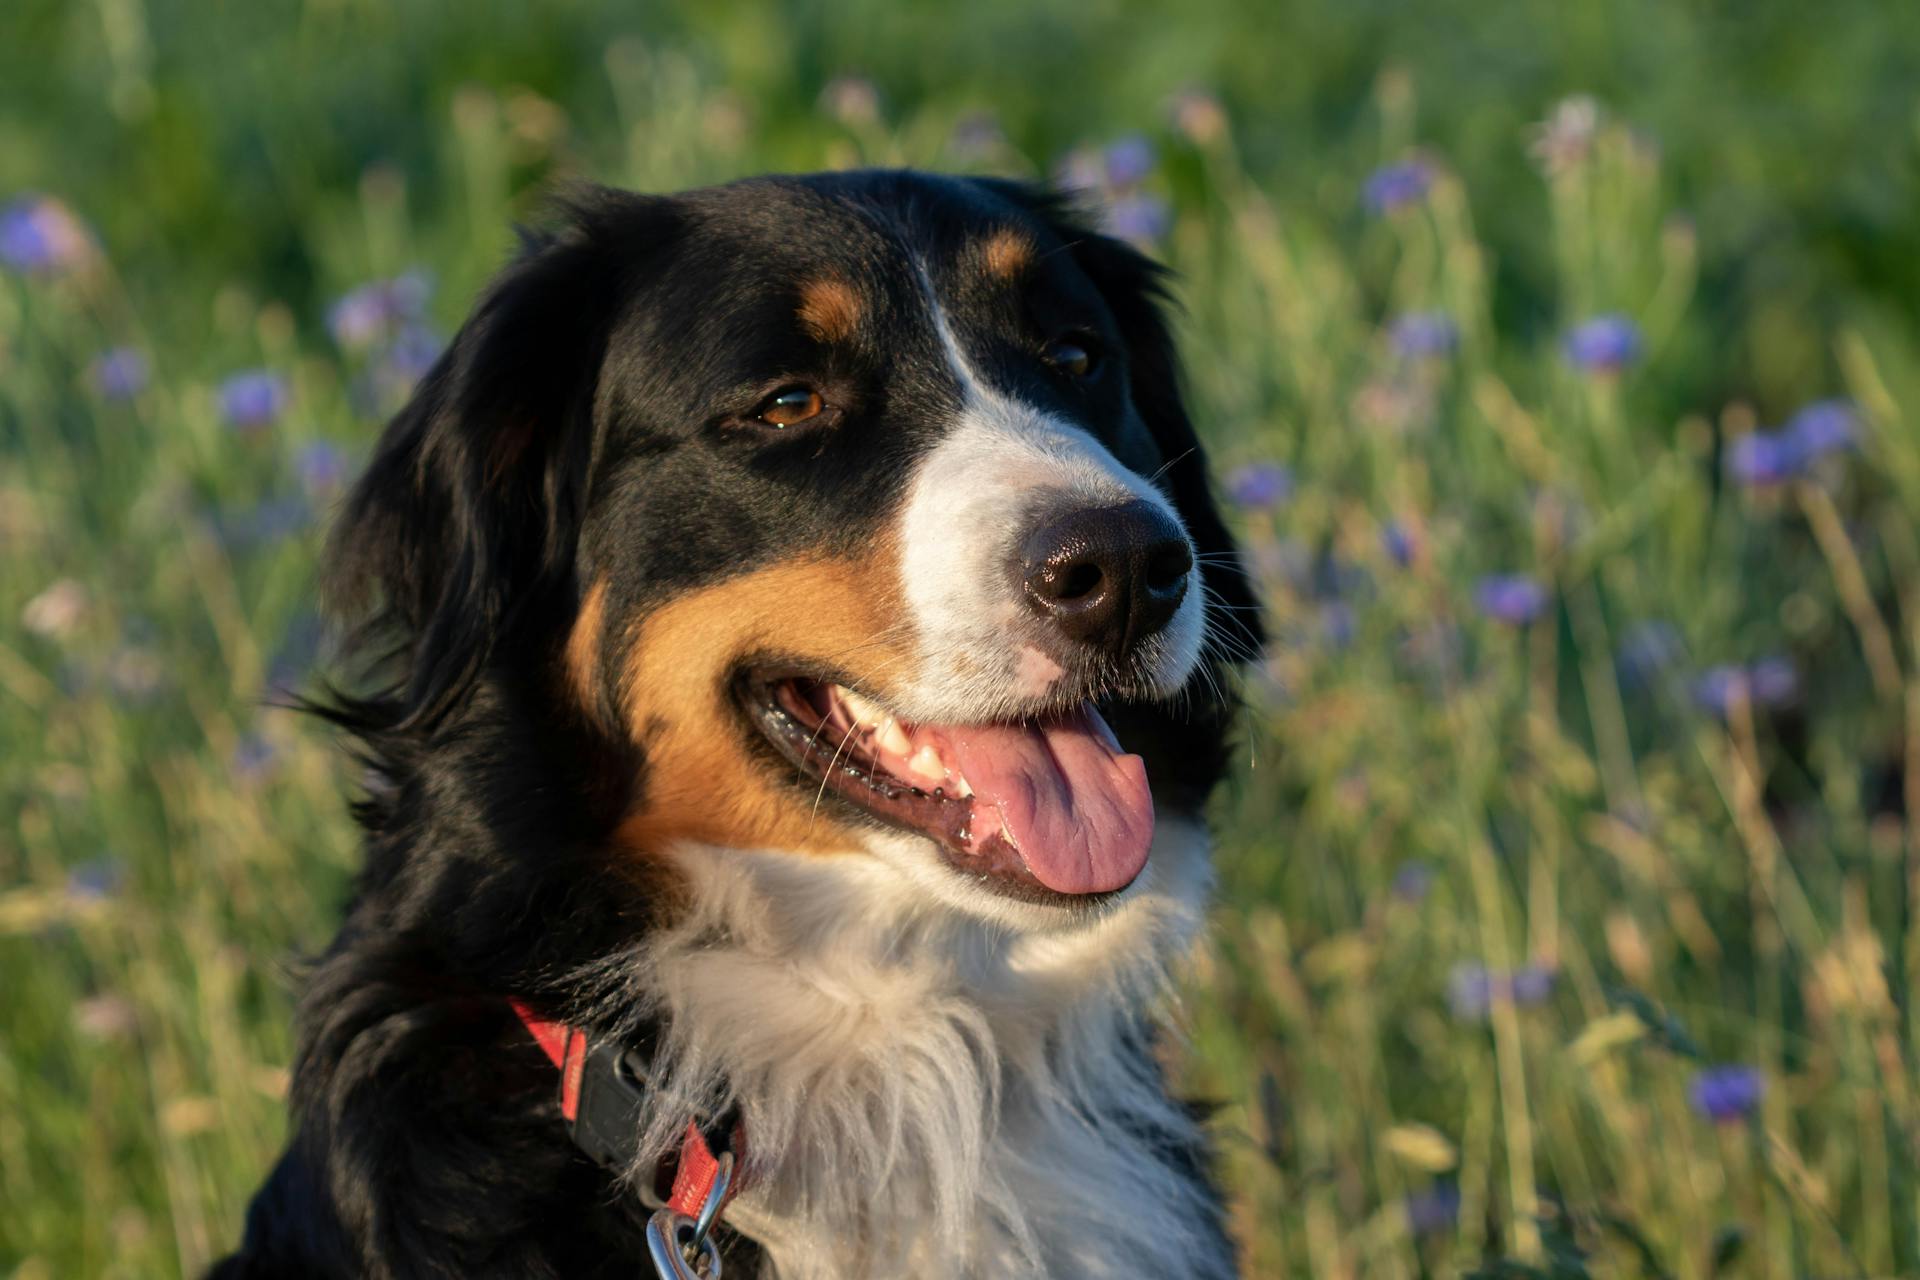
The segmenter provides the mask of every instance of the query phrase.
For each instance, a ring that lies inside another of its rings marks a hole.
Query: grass
[[[1268,599],[1276,642],[1251,681],[1247,761],[1222,800],[1218,925],[1186,985],[1184,1085],[1221,1102],[1220,1153],[1249,1275],[1803,1276],[1920,1274],[1920,353],[1916,14],[1873,5],[1598,6],[1285,7],[1194,0],[1177,26],[1130,2],[1051,10],[984,0],[957,31],[910,7],[662,6],[644,22],[584,5],[471,5],[457,27],[426,6],[22,2],[0,61],[0,193],[47,192],[86,224],[93,242],[56,271],[0,268],[0,969],[0,1267],[20,1277],[194,1273],[226,1243],[282,1134],[291,957],[326,940],[358,856],[340,799],[354,781],[324,736],[262,701],[321,659],[311,571],[326,508],[404,386],[407,351],[335,340],[327,306],[353,286],[419,268],[434,282],[418,323],[447,331],[548,182],[567,173],[660,190],[766,169],[881,162],[1041,174],[1082,145],[1146,133],[1155,163],[1139,185],[1104,193],[1181,273],[1191,388]],[[1852,442],[1809,461],[1773,434],[1803,403],[1843,400]],[[1605,314],[1630,320],[1638,349],[1613,365],[1571,359],[1567,335]],[[256,368],[283,380],[285,402],[238,427],[229,376]],[[151,373],[130,396],[100,386],[99,352],[136,349]],[[1370,211],[1369,174],[1418,158],[1404,202]],[[1598,119],[1528,132],[1578,90],[1602,95]],[[1750,1068],[1763,1089],[1749,1108],[1735,1081],[1697,1097],[1716,1063]],[[1443,313],[1421,356],[1400,316]]]

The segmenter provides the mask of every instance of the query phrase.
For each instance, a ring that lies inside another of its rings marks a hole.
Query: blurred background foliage
[[[0,856],[0,1267],[22,1276],[191,1274],[236,1236],[243,1204],[282,1138],[292,961],[326,941],[357,857],[340,799],[355,779],[323,733],[263,705],[326,659],[311,570],[327,512],[378,429],[555,183],[579,177],[662,191],[772,169],[894,163],[1055,179],[1179,269],[1191,390],[1271,612],[1275,643],[1250,674],[1247,765],[1220,804],[1222,904],[1182,999],[1184,1087],[1218,1102],[1221,1162],[1249,1275],[1791,1276],[1920,1274],[1920,831],[1920,216],[1920,6],[1868,2],[1256,3],[790,3],[587,5],[13,0],[0,18]]]

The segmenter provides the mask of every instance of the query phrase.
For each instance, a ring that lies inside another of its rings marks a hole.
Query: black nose
[[[1113,657],[1125,656],[1142,640],[1163,628],[1171,620],[1186,594],[1193,557],[1181,528],[1158,507],[1140,499],[1117,506],[1078,510],[1045,523],[1029,535],[1020,549],[1028,602],[1070,639]]]

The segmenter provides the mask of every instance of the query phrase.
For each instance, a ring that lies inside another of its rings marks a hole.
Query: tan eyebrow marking
[[[983,263],[988,274],[1000,280],[1010,280],[1031,266],[1036,257],[1036,246],[1025,232],[1012,228],[1005,228],[995,232],[982,243],[981,250]]]
[[[852,286],[843,280],[828,277],[810,281],[801,288],[801,302],[797,315],[802,325],[811,336],[822,342],[840,342],[852,337],[860,322],[864,308],[860,296]]]

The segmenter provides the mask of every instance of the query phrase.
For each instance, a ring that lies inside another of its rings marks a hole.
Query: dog
[[[335,519],[324,575],[353,677],[309,704],[346,732],[366,766],[365,863],[339,934],[303,979],[288,1147],[249,1208],[243,1242],[217,1277],[628,1276],[689,1266],[734,1276],[1230,1276],[1237,1268],[1198,1115],[1168,1093],[1158,1052],[1168,966],[1195,941],[1212,881],[1202,807],[1232,755],[1238,669],[1263,636],[1179,388],[1163,270],[1131,246],[1091,230],[1065,197],[1017,181],[858,171],[759,178],[668,196],[576,189],[491,286],[385,434]]]

